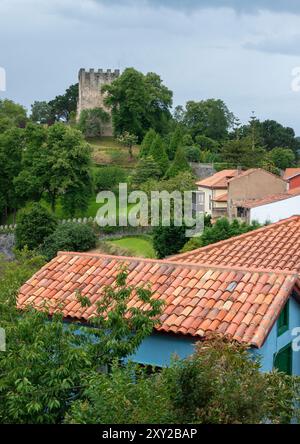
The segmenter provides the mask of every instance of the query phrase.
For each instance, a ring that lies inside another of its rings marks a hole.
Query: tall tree
[[[161,132],[164,126],[164,122],[171,118],[170,111],[169,111],[172,104],[172,92],[165,87],[158,75],[151,73],[145,75],[132,68],[127,68],[112,84],[103,86],[103,91],[107,93],[106,104],[111,108],[115,134],[119,135],[127,131],[138,136],[140,142],[149,128],[152,128],[157,131]]]
[[[89,196],[91,195],[92,186],[91,163],[91,148],[84,140],[81,132],[61,123],[57,123],[52,126],[47,128],[32,124],[26,129],[27,144],[23,154],[22,165],[22,170],[19,175],[15,180],[15,185],[17,190],[24,199],[31,199],[38,200],[44,195],[47,200],[51,203],[51,207],[54,212],[58,197],[60,197],[64,208],[72,217],[77,210],[83,210],[87,208]]]
[[[233,167],[242,167],[246,168],[259,167],[264,159],[266,153],[264,149],[260,147],[253,146],[253,141],[251,137],[244,137],[244,138],[232,140],[228,140],[224,145],[221,154],[223,161],[228,163]]]
[[[170,178],[175,176],[185,171],[191,171],[191,169],[186,157],[185,150],[181,147],[179,147],[176,152],[175,157],[168,170],[166,174],[166,176]]]
[[[148,130],[142,141],[140,149],[140,158],[149,156],[149,151],[150,153],[151,146],[157,134],[152,128]]]
[[[167,170],[169,164],[169,160],[166,152],[165,145],[160,135],[157,135],[154,140],[151,146],[149,154],[154,160],[157,164],[160,169],[161,173],[161,177],[162,175],[163,177]]]
[[[8,129],[13,127],[17,127],[24,128],[28,119],[27,118],[26,111],[24,107],[8,99],[3,99],[5,100],[0,100],[0,133]]]
[[[192,101],[187,102],[184,117],[184,122],[194,139],[198,135],[203,135],[217,141],[222,141],[227,137],[228,131],[232,125],[234,120],[234,116],[228,109],[224,102],[219,99],[209,99],[198,102]]]
[[[63,95],[59,95],[49,102],[49,107],[50,105],[52,112],[53,117],[54,115],[54,120],[59,121],[69,121],[71,114],[76,112],[79,92],[79,87],[78,83],[77,83],[67,88],[67,89]]]

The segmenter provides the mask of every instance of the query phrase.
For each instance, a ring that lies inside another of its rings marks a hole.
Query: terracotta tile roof
[[[265,268],[271,270],[296,271],[300,272],[300,216],[294,216],[292,217],[250,232],[185,253],[170,257],[170,260],[188,263],[194,263],[210,265],[210,264],[230,267],[235,266],[249,268]]]
[[[300,168],[287,168],[284,173],[283,178],[285,180],[287,180],[295,176],[300,175]]]
[[[264,205],[278,201],[284,200],[300,195],[300,187],[299,187],[288,190],[287,192],[283,193],[269,195],[263,198],[257,199],[251,199],[240,201],[233,202],[235,206],[240,206],[246,208],[252,208]],[[299,215],[300,213],[300,207],[299,209]]]
[[[221,195],[220,196],[213,199],[214,202],[227,202],[228,200],[228,193],[225,193]]]
[[[157,330],[165,332],[202,337],[207,333],[212,331],[231,336],[238,341],[247,343],[258,347],[262,345],[297,281],[297,275],[286,272],[271,272],[267,270],[244,270],[233,267],[229,268],[176,263],[148,259],[130,258],[84,253],[59,253],[57,257],[47,264],[22,286],[17,301],[18,309],[25,309],[29,304],[40,310],[48,308],[52,314],[55,310],[62,310],[65,317],[73,320],[88,321],[96,312],[96,304],[101,297],[104,286],[113,284],[121,264],[128,266],[128,285],[141,286],[148,283],[152,284],[153,297],[165,302],[164,307]],[[93,304],[89,307],[82,307],[76,298],[76,290],[80,290],[82,296],[88,297]],[[135,294],[128,305],[143,308]]]
[[[200,181],[196,182],[196,185],[205,187],[210,188],[227,188],[228,180],[230,179],[239,173],[239,171],[234,169],[231,170],[227,169],[228,170],[224,170],[220,171],[209,177]]]

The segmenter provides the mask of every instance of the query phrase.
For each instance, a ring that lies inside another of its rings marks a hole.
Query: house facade
[[[300,168],[287,168],[284,173],[283,178],[288,184],[288,188],[291,189],[297,188],[300,187]]]
[[[269,222],[273,223],[292,216],[300,214],[300,187],[296,188],[293,188],[284,193],[271,195],[261,199],[246,200],[237,202],[236,205],[238,209],[238,217],[244,221],[249,223],[256,221],[262,224]]]
[[[17,301],[18,308],[23,310],[32,305],[41,310],[47,305],[50,314],[58,310],[63,312],[65,320],[89,324],[96,313],[97,305],[102,296],[105,286],[114,284],[122,264],[128,271],[127,285],[138,286],[151,285],[154,298],[164,303],[159,322],[150,336],[144,340],[132,359],[142,364],[161,367],[170,364],[173,354],[183,358],[192,354],[196,342],[205,340],[206,335],[212,332],[230,337],[238,342],[248,344],[250,353],[261,356],[262,371],[270,371],[274,366],[289,373],[300,375],[300,355],[294,345],[294,329],[300,326],[300,283],[299,279],[300,261],[300,217],[294,217],[233,238],[164,260],[118,257],[91,253],[61,252],[22,286]],[[147,308],[133,293],[128,303],[129,308]],[[78,299],[78,289],[82,296],[89,298],[91,305],[83,307]]]
[[[257,169],[250,169],[231,179],[228,183],[228,199],[227,203],[229,219],[240,218],[244,218],[244,213],[242,209],[239,205],[239,201],[261,199],[271,194],[285,193],[287,189],[287,185],[285,181],[279,177],[265,170],[259,168]]]
[[[243,207],[239,206],[239,202],[249,200],[260,199],[272,194],[285,193],[287,189],[287,185],[286,181],[279,177],[262,169],[258,168],[244,171],[238,170],[224,170],[217,173],[212,176],[201,181],[196,182],[199,191],[203,192],[204,196],[204,204],[205,212],[211,215],[213,220],[223,216],[229,217],[231,220],[235,218],[246,218],[247,214]]]

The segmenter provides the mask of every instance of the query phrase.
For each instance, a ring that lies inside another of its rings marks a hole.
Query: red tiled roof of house
[[[297,281],[297,275],[289,272],[274,272],[270,270],[245,270],[233,267],[228,268],[135,258],[119,257],[88,253],[61,253],[47,264],[22,286],[17,301],[18,309],[24,309],[31,305],[40,310],[48,309],[51,315],[56,310],[62,311],[65,318],[80,321],[87,321],[96,314],[96,303],[100,300],[105,286],[114,284],[121,264],[126,265],[128,270],[128,285],[141,286],[151,283],[154,298],[164,301],[163,313],[160,318],[161,323],[156,329],[160,331],[202,337],[210,331],[230,336],[234,339],[260,348],[281,311]],[[81,295],[90,298],[91,306],[82,307],[77,298],[78,289]],[[141,301],[133,294],[128,306],[143,308]]]
[[[283,178],[285,180],[287,180],[295,176],[300,175],[300,168],[287,168],[284,173]]]
[[[228,193],[225,193],[221,195],[220,196],[213,199],[214,202],[227,202],[228,200]]]
[[[228,183],[229,178],[230,179],[239,173],[239,171],[235,169],[226,169],[228,170],[223,170],[218,172],[211,176],[200,181],[196,182],[196,185],[205,187],[210,188],[226,188]]]
[[[294,216],[278,222],[232,238],[222,241],[185,253],[173,256],[169,260],[187,263],[197,263],[210,265],[210,264],[230,267],[261,268],[266,268],[274,270],[293,271],[300,272],[300,216]]]
[[[240,201],[238,201],[234,202],[235,206],[240,206],[246,208],[252,208],[272,203],[278,201],[284,200],[300,195],[300,187],[299,187],[288,190],[287,192],[283,193],[269,195],[263,198],[257,199],[251,199]],[[300,207],[299,209],[299,215],[300,213]]]

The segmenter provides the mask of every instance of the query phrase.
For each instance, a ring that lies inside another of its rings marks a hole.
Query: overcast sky
[[[109,0],[0,0],[0,66],[5,68],[7,75],[7,89],[5,93],[0,92],[0,98],[8,97],[28,107],[35,100],[48,100],[61,93],[71,84],[76,82],[79,68],[122,68],[132,66],[144,72],[154,71],[161,75],[165,83],[174,93],[174,105],[183,104],[188,100],[199,100],[212,97],[223,99],[231,111],[244,122],[248,120],[253,109],[260,119],[271,118],[294,128],[300,136],[300,92],[294,92],[291,87],[293,68],[300,66],[300,0]]]

